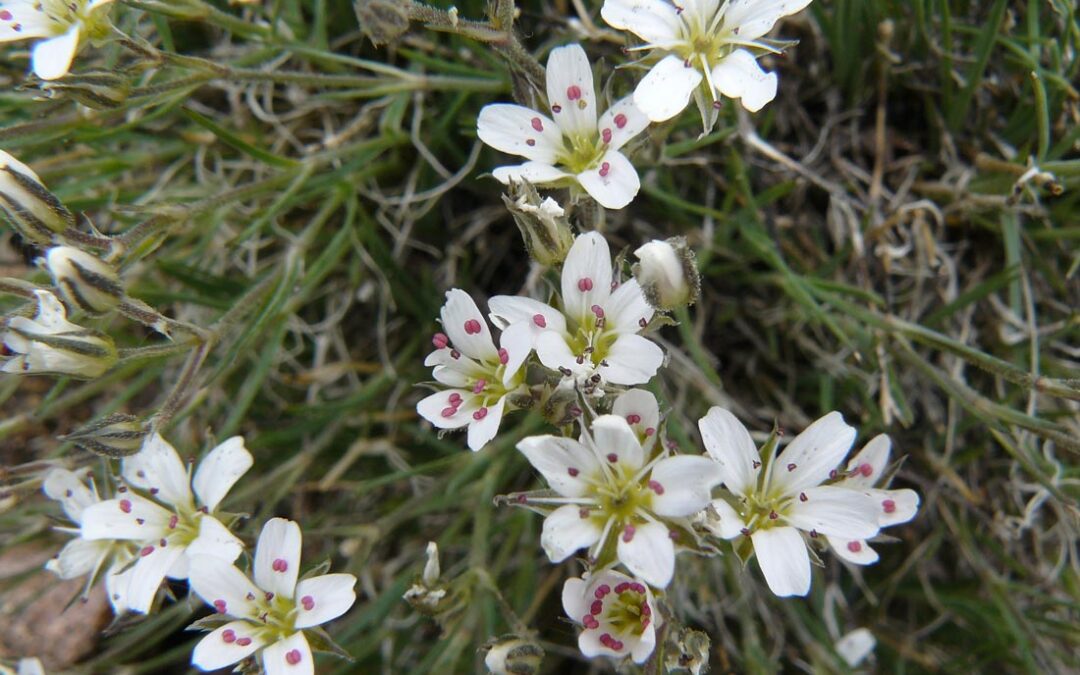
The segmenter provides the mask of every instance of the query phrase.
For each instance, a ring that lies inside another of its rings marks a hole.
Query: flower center
[[[595,168],[604,155],[607,149],[607,144],[601,136],[591,137],[567,134],[563,139],[563,148],[557,159],[559,163],[567,168],[568,172],[576,174]]]

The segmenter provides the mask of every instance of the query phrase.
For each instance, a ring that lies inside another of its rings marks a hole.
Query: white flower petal
[[[637,333],[643,328],[642,321],[647,325],[654,315],[655,311],[647,302],[637,279],[629,279],[617,287],[604,305],[605,317],[609,327],[619,332],[630,333]]]
[[[649,485],[655,491],[652,500],[652,510],[657,516],[672,517],[683,517],[695,514],[707,507],[711,499],[711,489],[720,483],[723,477],[720,467],[710,458],[688,455],[679,455],[661,460],[652,468]],[[654,486],[654,481],[660,488]]]
[[[564,182],[574,176],[548,163],[537,161],[530,161],[519,165],[497,167],[492,173],[494,178],[504,184],[508,184],[512,181],[519,182],[523,180],[541,186]]]
[[[500,336],[500,347],[506,358],[502,384],[508,388],[531,353],[532,353],[536,335],[532,320],[516,322],[504,329]]]
[[[484,107],[478,116],[477,127],[478,137],[486,144],[502,152],[519,156],[548,165],[554,164],[563,143],[559,126],[546,115],[522,106],[510,104],[492,104]]]
[[[775,527],[756,531],[751,535],[756,558],[771,591],[779,597],[804,596],[809,592],[811,580],[811,569],[809,555],[804,542],[798,530],[792,527]]]
[[[871,487],[881,479],[887,466],[891,448],[891,439],[885,434],[879,434],[869,441],[849,462],[846,469],[847,474],[840,483],[846,487]]]
[[[290,636],[266,647],[260,656],[263,666],[265,675],[314,675],[315,671],[313,658],[309,644],[302,632],[296,632]]]
[[[173,514],[156,504],[130,492],[120,494],[120,498],[99,502],[88,507],[82,512],[81,535],[84,539],[102,539],[143,541],[156,539],[169,534],[168,524]]]
[[[643,664],[655,649],[656,643],[656,629],[651,621],[650,624],[637,639],[632,641],[628,646],[630,646],[630,656],[633,661],[638,664]],[[654,607],[652,616],[658,617]]]
[[[438,365],[433,368],[432,374],[435,380],[441,384],[458,389],[469,387],[473,379],[469,374],[450,366],[442,365]]]
[[[587,376],[593,372],[593,364],[588,358],[578,363],[577,356],[572,351],[564,336],[554,331],[546,331],[537,337],[535,349],[540,362],[546,367],[553,370],[567,369],[574,375],[578,377]]]
[[[300,527],[296,522],[282,518],[272,518],[264,525],[257,543],[253,566],[255,584],[262,589],[286,597],[293,597],[300,565],[302,538]]]
[[[872,653],[876,645],[876,640],[873,634],[866,628],[858,628],[842,636],[835,644],[835,649],[851,668],[855,668]]]
[[[505,395],[492,405],[479,407],[472,414],[472,419],[469,424],[467,435],[467,446],[474,451],[479,451],[496,436],[504,413],[505,403]],[[478,419],[477,419],[477,415],[484,415]]]
[[[541,545],[552,563],[559,563],[571,556],[574,552],[591,547],[601,537],[602,529],[591,517],[581,518],[581,507],[570,504],[560,507],[548,515],[543,522],[541,540]]]
[[[535,329],[537,334],[545,330],[552,330],[562,333],[566,333],[566,323],[563,314],[548,304],[529,298],[517,296],[493,296],[488,303],[491,321],[497,327],[504,330],[513,324],[522,323],[528,323]],[[539,324],[535,319],[538,315],[542,317]]]
[[[528,437],[519,442],[516,447],[523,453],[535,469],[541,473],[550,487],[564,497],[576,498],[584,496],[590,489],[587,481],[598,476],[602,470],[594,453],[589,449],[573,439],[549,435]]]
[[[862,492],[835,486],[823,486],[805,489],[796,500],[792,501],[784,517],[786,522],[805,531],[815,531],[821,534],[852,539],[864,539],[876,535],[879,529],[878,522],[878,513],[879,507],[872,498]]]
[[[756,40],[768,33],[780,18],[794,14],[800,11],[810,4],[811,0],[731,0],[725,10],[724,19],[726,26],[738,26],[738,38],[745,41],[751,41]]]
[[[128,580],[128,593],[126,601],[130,610],[139,613],[149,613],[158,589],[168,570],[178,558],[184,554],[185,547],[176,545],[148,547],[143,548]]]
[[[873,499],[878,508],[878,524],[882,527],[888,527],[908,522],[916,515],[920,502],[919,495],[911,489],[888,490],[882,490],[872,489],[864,492]]]
[[[417,403],[417,412],[425,419],[436,427],[442,429],[456,429],[472,423],[472,414],[479,407],[478,398],[469,391],[462,389],[450,389],[437,392],[426,397]],[[461,397],[461,403],[457,406],[451,405],[451,398],[455,396]]]
[[[659,408],[655,396],[649,391],[642,389],[630,389],[619,395],[614,402],[612,409],[612,414],[618,415],[626,419],[636,433],[642,434],[648,429],[657,430],[659,423]]]
[[[74,472],[60,468],[54,468],[47,473],[43,481],[43,489],[46,495],[51,499],[59,501],[64,511],[72,522],[79,523],[84,509],[99,501],[87,486]]]
[[[192,481],[192,486],[199,502],[213,512],[238,479],[250,469],[254,461],[252,455],[244,446],[244,439],[240,436],[234,436],[214,448],[200,463]]]
[[[573,621],[580,624],[583,617],[590,612],[591,603],[595,599],[590,592],[593,586],[584,579],[580,578],[569,578],[564,583],[561,596],[563,608],[566,615]]]
[[[754,463],[759,461],[759,454],[749,433],[744,426],[730,411],[714,406],[699,422],[699,429],[707,452],[720,466],[724,476],[723,483],[732,492],[741,496],[747,496],[753,489],[757,482],[757,474],[760,467],[755,467]]]
[[[635,168],[629,160],[617,150],[609,149],[600,160],[595,167],[577,174],[576,178],[579,183],[601,206],[611,209],[620,209],[628,205],[637,194],[640,188],[640,179]]]
[[[108,555],[112,546],[111,542],[100,540],[87,540],[80,538],[76,538],[67,542],[55,559],[50,561],[49,569],[62,579],[74,579],[93,572],[100,564],[104,557]]]
[[[829,537],[828,542],[834,553],[843,560],[858,565],[867,565],[875,563],[880,559],[876,551],[869,546],[865,540]]]
[[[845,423],[841,414],[833,411],[816,421],[795,437],[775,460],[771,475],[772,484],[783,489],[788,494],[793,495],[807,488],[817,486],[828,478],[831,471],[838,466],[851,447],[856,434],[855,429]]]
[[[216,670],[229,666],[251,655],[264,645],[265,641],[252,631],[254,625],[245,621],[232,621],[218,628],[205,636],[196,646],[192,654],[192,664],[205,671]]]
[[[601,10],[601,15],[605,22],[614,28],[630,31],[648,43],[668,42],[676,39],[681,34],[681,21],[674,5],[662,0],[605,0]]]
[[[34,73],[43,80],[56,80],[67,74],[79,43],[80,33],[80,24],[75,24],[64,34],[37,42],[32,49],[32,60]]]
[[[148,491],[161,501],[174,506],[193,507],[192,495],[187,468],[172,445],[167,442],[159,433],[153,433],[143,444],[139,452],[122,460],[122,475],[127,482],[135,487]]]
[[[642,336],[634,334],[622,334],[613,343],[604,359],[607,365],[601,364],[600,370],[605,380],[613,384],[628,385],[644,384],[651,380],[664,361],[664,352],[657,344]]]
[[[595,304],[603,308],[611,293],[612,273],[612,264],[609,246],[603,236],[595,231],[577,236],[566,258],[561,275],[561,290],[566,315],[579,322],[596,319],[590,308]]]
[[[349,610],[355,602],[356,596],[354,589],[357,579],[354,575],[337,573],[319,576],[299,581],[296,588],[296,601],[298,614],[295,623],[295,628],[305,628],[323,624],[340,616]]]
[[[56,35],[56,25],[41,8],[38,4],[23,0],[19,2],[5,2],[3,8],[10,12],[11,18],[5,21],[0,21],[0,42],[19,41],[32,38],[49,37]]]
[[[723,539],[732,539],[741,535],[746,526],[744,520],[730,503],[723,499],[716,499],[711,502],[711,507],[715,511],[715,515],[710,514],[705,521],[705,526],[714,534]]]
[[[668,55],[655,65],[639,83],[634,93],[634,101],[638,108],[653,122],[661,122],[670,119],[685,109],[694,90],[702,80],[703,74],[694,67],[688,67],[680,56]]]
[[[441,311],[441,323],[453,346],[463,354],[479,361],[498,362],[498,356],[487,321],[469,294],[457,288],[446,291],[446,301]]]
[[[728,97],[738,99],[746,110],[753,112],[758,111],[775,98],[779,79],[775,73],[767,73],[761,68],[753,54],[743,49],[738,49],[720,61],[712,70],[712,81],[717,90]]]
[[[134,572],[134,566],[126,566],[129,561],[126,560],[114,563],[104,575],[104,582],[107,596],[114,610],[114,614],[118,616],[128,611],[130,606],[128,602],[130,582]],[[184,559],[182,555],[179,559]]]
[[[564,134],[570,136],[591,137],[595,135],[597,119],[597,105],[592,73],[588,59],[582,47],[576,43],[554,49],[550,52],[546,66],[547,94],[553,117]]]
[[[649,119],[637,106],[632,95],[621,99],[613,104],[600,118],[598,122],[598,131],[602,140],[613,150],[617,150],[646,129],[650,123]]]
[[[199,519],[199,534],[188,546],[187,556],[193,558],[197,556],[207,555],[220,558],[230,563],[236,560],[243,551],[245,545],[232,532],[213,516],[205,515]]]
[[[591,426],[592,440],[598,450],[601,457],[617,470],[628,476],[637,472],[644,465],[645,457],[641,442],[624,417],[609,414],[597,417]]]
[[[671,581],[674,571],[675,558],[674,545],[667,527],[658,522],[648,522],[635,527],[632,537],[627,541],[626,532],[618,533],[617,554],[619,560],[632,573],[650,585],[657,588],[665,588]]]
[[[256,601],[264,596],[264,589],[258,587],[242,572],[229,562],[214,556],[204,556],[192,559],[188,580],[191,590],[218,612],[241,618],[256,618],[259,610]]]

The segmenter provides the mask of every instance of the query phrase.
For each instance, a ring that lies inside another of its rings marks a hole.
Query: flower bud
[[[0,365],[0,371],[12,373],[65,375],[85,379],[97,378],[116,363],[118,356],[115,346],[109,337],[99,332],[85,328],[67,321],[65,308],[50,291],[34,291],[38,298],[38,309],[33,319],[18,315],[10,319],[1,337],[6,350],[14,354]]]
[[[132,455],[140,450],[147,433],[143,423],[137,418],[128,414],[117,413],[103,418],[61,437],[61,440],[70,441],[82,449],[95,454],[111,458],[120,458]]]
[[[45,245],[52,242],[54,233],[62,232],[75,224],[74,216],[42,183],[38,176],[27,166],[0,149],[0,204],[12,224],[26,240]]]
[[[404,3],[397,0],[357,0],[355,4],[355,10],[361,29],[369,38],[375,46],[386,44],[394,41],[406,32],[409,27],[409,15]]]
[[[546,197],[542,202],[536,190],[529,182],[522,181],[511,184],[509,197],[504,195],[503,200],[520,230],[528,253],[538,263],[548,266],[559,264],[564,261],[573,243],[574,238],[564,211],[555,200]]]
[[[675,237],[665,240],[654,240],[638,248],[635,253],[639,260],[633,267],[633,273],[639,284],[648,303],[656,309],[662,311],[668,311],[695,303],[700,293],[700,278],[696,265],[694,253],[689,248],[684,237]]]
[[[441,572],[438,554],[438,545],[434,542],[428,542],[426,551],[427,559],[422,576],[422,580],[425,585],[430,588],[434,587],[438,583]]]
[[[107,71],[94,71],[75,75],[69,74],[61,80],[43,82],[40,86],[43,91],[56,98],[65,97],[73,100],[89,108],[99,110],[109,110],[117,108],[126,102],[131,90],[131,83],[129,78]]]
[[[538,672],[544,655],[543,649],[533,641],[512,635],[502,638],[493,644],[485,657],[485,665],[492,675],[531,675]]]
[[[61,295],[70,307],[76,307],[90,314],[103,314],[116,307],[125,295],[117,273],[110,264],[82,250],[68,246],[57,246],[49,249],[43,261]]]

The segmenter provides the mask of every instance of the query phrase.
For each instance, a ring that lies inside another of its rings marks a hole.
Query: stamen
[[[450,354],[452,358],[456,360],[460,358],[461,354],[456,349],[452,349]]]
[[[579,291],[583,292],[587,292],[592,290],[594,285],[592,279],[587,277],[582,277],[584,278],[579,279],[577,285]]]
[[[580,99],[582,95],[582,92],[579,86],[575,85],[571,85],[571,86],[567,88],[566,95],[569,100],[574,101]]]
[[[599,175],[602,177],[606,177],[610,172],[611,167],[609,162],[603,162],[599,170]]]
[[[124,499],[119,501],[119,506],[120,510],[125,513],[130,513],[132,509],[132,504],[130,500]]]
[[[868,463],[862,463],[857,470],[862,476],[866,477],[870,477],[873,473],[873,467]]]
[[[651,427],[649,427],[645,429],[644,433],[646,437],[649,437],[655,434],[656,432],[655,428]]]
[[[590,614],[591,615],[585,615],[582,620],[582,623],[586,629],[597,629],[600,625],[596,618]]]
[[[296,665],[300,663],[302,659],[301,651],[294,649],[286,653],[285,657],[286,661],[289,665]]]
[[[277,558],[272,563],[272,570],[276,572],[283,573],[287,571],[288,567],[288,562],[282,558]]]
[[[547,324],[546,319],[542,314],[535,314],[532,319],[534,324],[538,327],[545,328]]]
[[[140,556],[145,557],[151,555],[154,551],[156,547],[150,545],[143,547],[140,551]]]
[[[606,459],[611,463],[616,463],[618,460],[618,455],[615,453],[610,453],[606,455]]]
[[[252,639],[248,637],[241,637],[236,640],[236,644],[239,646],[246,647],[252,643]]]
[[[435,334],[432,338],[432,343],[437,349],[441,349],[445,348],[449,344],[449,340],[448,336],[441,332]]]
[[[628,120],[625,114],[619,112],[614,118],[614,122],[617,128],[622,129],[626,126]]]
[[[590,614],[594,615],[598,615],[602,613],[603,607],[603,601],[598,599],[592,602],[590,608]]]
[[[562,108],[559,104],[553,104],[551,108],[554,113],[558,113],[561,112]]]
[[[806,502],[808,500],[808,496],[804,493],[806,492],[801,492],[799,496],[800,501],[802,502]]]
[[[226,613],[227,609],[227,602],[223,599],[216,599],[212,604],[218,613]]]
[[[310,595],[302,596],[301,603],[305,610],[310,611],[314,608],[315,604],[314,598]]]
[[[606,128],[601,131],[601,136],[603,143],[608,144],[611,142],[613,134],[610,128]]]
[[[463,400],[460,394],[455,392],[450,395],[448,400],[451,405],[455,406],[459,406]]]
[[[776,511],[771,511],[768,517],[769,517],[770,520],[776,520],[780,517]]]
[[[601,599],[611,592],[610,586],[606,584],[603,584],[594,591],[594,595],[597,599]]]
[[[643,329],[647,327],[648,323],[644,317],[640,318],[638,323],[639,327]]]
[[[538,116],[531,119],[531,125],[534,130],[538,132],[542,132],[544,128],[541,120]]]
[[[636,528],[632,525],[629,524],[625,526],[622,537],[623,542],[627,543],[631,542],[636,532]]]
[[[174,514],[170,518],[168,522],[168,527],[170,530],[176,528],[178,524],[178,515]]]
[[[479,421],[485,418],[488,414],[488,410],[486,407],[482,407],[477,410],[472,415],[474,420]]]
[[[470,319],[464,323],[464,328],[467,334],[473,335],[474,334],[479,334],[482,330],[482,326],[478,320],[474,319]]]
[[[274,593],[268,591],[264,593],[264,596],[267,602],[271,602],[272,601],[274,597]]]
[[[487,384],[485,379],[478,379],[474,385],[472,390],[474,394],[479,394],[485,389]]]
[[[648,481],[648,486],[656,495],[663,495],[665,490],[660,482],[653,480]]]
[[[531,139],[526,139],[526,145],[532,147],[536,145],[536,141],[535,140],[530,138]]]
[[[882,505],[884,512],[890,514],[895,512],[896,508],[896,504],[894,500],[890,499],[887,499],[882,502]]]
[[[226,644],[230,644],[236,641],[236,636],[235,632],[231,629],[226,629],[222,634],[222,639]]]
[[[626,416],[627,423],[632,424],[637,424],[641,422],[641,417],[637,414],[630,414]]]
[[[604,310],[599,304],[593,304],[590,309],[598,318],[604,318],[605,315]]]
[[[457,412],[457,408],[452,406],[442,409],[441,414],[442,417],[447,418],[453,417]]]
[[[572,467],[568,467],[567,471],[569,476],[574,477],[578,476],[580,472],[578,468]]]
[[[862,546],[861,542],[857,541],[850,541],[847,545],[848,550],[853,553],[858,553],[862,550]]]
[[[506,365],[509,360],[509,354],[506,348],[500,348],[498,352],[499,360],[502,365]]]
[[[791,463],[787,464],[786,469],[790,472],[794,471],[797,467],[798,466],[794,463]]]

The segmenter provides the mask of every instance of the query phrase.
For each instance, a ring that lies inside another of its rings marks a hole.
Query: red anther
[[[288,561],[282,558],[276,558],[272,563],[272,570],[276,572],[282,573],[287,571],[288,567]]]
[[[656,430],[652,427],[649,427],[645,429],[645,436],[651,436],[655,434]]]
[[[516,498],[517,503],[522,504],[526,504],[528,500],[528,499],[527,495],[523,494],[519,494]]]
[[[222,634],[222,639],[225,643],[230,644],[236,641],[236,635],[233,629],[226,629]]]
[[[562,109],[560,105],[556,104],[551,106],[553,107],[551,108],[554,113],[560,113]]]
[[[216,611],[220,613],[226,613],[227,609],[227,605],[225,599],[217,599],[212,603]]]
[[[580,99],[582,95],[582,92],[579,86],[575,85],[571,85],[571,86],[567,88],[566,94],[568,99],[572,101]]]
[[[509,354],[506,348],[500,348],[498,352],[499,361],[502,365],[506,365],[509,360]]]
[[[646,590],[645,586],[637,582],[631,583],[631,590],[632,590],[640,594],[645,594]]]
[[[145,519],[141,518],[135,518],[136,522],[138,525],[142,525],[145,524]]]
[[[464,328],[467,334],[473,335],[474,334],[479,334],[482,330],[482,325],[478,320],[474,319],[469,319],[464,324]]]
[[[591,615],[585,615],[582,620],[582,622],[586,629],[595,629],[599,627],[599,622]]]
[[[627,423],[632,424],[636,424],[641,422],[641,416],[637,414],[630,414],[626,416]]]
[[[646,617],[651,616],[652,611],[651,608],[647,602],[643,602],[640,609],[641,615]]]
[[[618,113],[614,118],[614,122],[616,126],[620,129],[624,128],[628,122],[626,115],[622,113]]]
[[[482,379],[478,379],[474,385],[472,390],[474,394],[480,394],[486,387],[486,380]]]
[[[305,610],[310,611],[314,608],[315,604],[314,598],[310,595],[306,595],[301,598],[301,604]]]
[[[863,463],[858,466],[858,471],[862,476],[866,477],[870,477],[873,473],[873,467],[868,463]]]
[[[159,546],[162,547],[166,547],[167,545],[167,541],[164,537],[159,540]]]
[[[452,406],[445,408],[441,410],[441,416],[444,418],[450,418],[454,416],[457,412],[457,408]]]
[[[537,327],[544,328],[547,326],[546,318],[541,314],[535,314],[532,318],[533,322]]]
[[[592,313],[599,318],[604,318],[605,315],[604,310],[599,304],[595,304],[590,307]]]
[[[251,638],[247,637],[241,637],[236,640],[236,644],[239,646],[245,647],[251,644],[252,642]]]
[[[591,615],[600,615],[603,609],[603,604],[602,600],[595,600],[591,603],[590,610]]]
[[[574,477],[578,476],[580,472],[578,468],[572,467],[568,467],[567,471],[569,476]]]
[[[449,343],[449,339],[448,336],[441,332],[435,334],[432,338],[432,344],[438,349],[446,348]]]
[[[740,533],[744,536],[750,536],[751,532],[749,529],[744,527],[745,528],[741,528]]]
[[[812,529],[809,534],[810,534],[810,537],[815,539],[819,536],[817,531]]]
[[[607,460],[611,463],[616,463],[618,459],[618,455],[615,453],[609,453],[606,457]]]
[[[622,536],[622,540],[625,544],[631,542],[634,536],[636,529],[633,525],[626,525],[623,532]]]
[[[474,412],[472,416],[474,420],[479,421],[485,418],[488,414],[488,410],[486,407],[482,407]]]
[[[599,175],[602,177],[606,177],[610,172],[610,163],[606,162],[603,162],[599,170]]]
[[[463,400],[460,394],[455,392],[450,395],[448,402],[454,406],[459,406]]]
[[[536,145],[536,141],[535,140],[530,138],[525,141],[527,145],[531,147]]]
[[[647,320],[643,317],[641,319],[640,317],[638,324],[640,328],[646,328],[648,324]]]
[[[596,588],[594,592],[594,596],[598,599],[601,599],[605,596],[611,592],[610,586],[606,584],[602,584],[602,585]]]
[[[896,508],[896,504],[894,500],[890,499],[887,499],[882,502],[882,505],[884,512],[890,514],[895,512]]]
[[[830,471],[829,476],[830,479],[834,479],[837,477],[838,473],[835,469]]]
[[[761,462],[757,460],[753,460],[752,463],[753,469],[759,469],[762,464]]]
[[[460,359],[461,355],[460,352],[455,349],[452,349],[450,353],[451,358],[456,359],[454,360]]]
[[[850,541],[847,545],[848,550],[853,553],[857,553],[861,551],[862,547],[861,542],[857,541]]]
[[[175,529],[178,524],[178,516],[174,514],[170,518],[168,522],[168,529]]]
[[[156,496],[158,494],[159,490],[159,489],[155,487],[150,487],[149,492],[152,496]]]
[[[140,551],[140,556],[144,557],[148,556],[154,552],[155,546],[150,545],[143,547]]]
[[[587,292],[592,290],[594,285],[592,279],[587,277],[582,277],[584,278],[579,279],[577,285],[579,291],[583,292]]]
[[[301,651],[294,649],[286,653],[285,657],[286,661],[289,665],[296,665],[300,663],[302,659]]]
[[[581,507],[579,510],[579,519],[586,519],[590,517],[590,510],[586,507]]]
[[[0,11],[0,20],[6,21],[10,21],[13,17],[12,13],[5,9]]]
[[[648,487],[656,494],[659,496],[664,494],[664,488],[660,482],[651,479],[648,483]]]
[[[606,128],[602,130],[601,135],[603,142],[606,144],[610,143],[612,139],[612,133],[611,129]]]
[[[668,537],[673,541],[678,541],[680,537],[679,532],[673,529],[668,531]]]
[[[630,586],[630,582],[623,582],[615,586],[614,590],[616,594],[620,594],[626,591]]]
[[[774,520],[778,519],[779,515],[775,511],[771,511],[769,515],[769,520]]]
[[[798,466],[794,463],[791,463],[787,464],[786,468],[789,472],[794,471],[797,467]]]
[[[119,507],[122,512],[126,513],[130,513],[132,509],[132,504],[130,500],[124,499],[119,502]]]
[[[534,117],[531,121],[531,125],[534,130],[538,132],[542,132],[544,128],[542,121],[539,117]]]
[[[800,501],[802,502],[806,502],[808,500],[808,496],[804,493],[806,492],[801,492],[799,496]]]
[[[267,602],[268,602],[272,601],[274,597],[274,593],[268,591],[264,593],[264,596]]]

